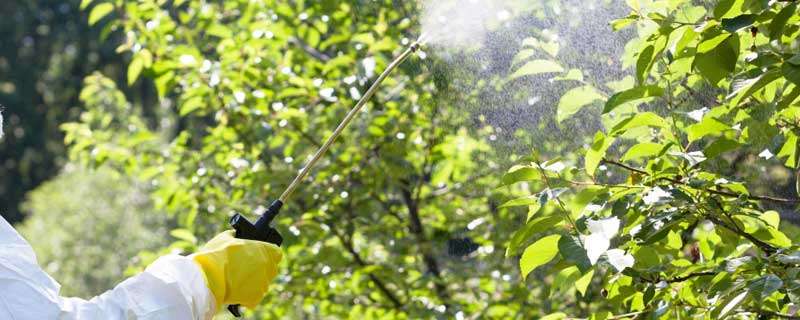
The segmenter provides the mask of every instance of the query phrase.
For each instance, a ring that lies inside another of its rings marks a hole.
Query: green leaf
[[[664,145],[656,143],[648,142],[637,144],[628,149],[628,151],[621,157],[621,161],[625,161],[636,160],[642,158],[647,158],[652,157],[657,155],[661,152],[664,147]]]
[[[510,80],[511,80],[526,76],[547,73],[557,73],[565,71],[558,63],[548,60],[543,60],[539,59],[537,60],[533,60],[526,63],[510,76]]]
[[[548,263],[558,254],[557,244],[561,236],[557,234],[554,234],[540,239],[525,249],[519,263],[523,278],[527,278],[528,274],[538,267]]]
[[[552,78],[552,80],[557,81],[583,81],[584,79],[583,73],[581,70],[577,69],[571,69],[567,71],[567,73],[562,76],[557,76]]]
[[[516,66],[526,60],[530,58],[535,54],[535,50],[533,49],[524,49],[522,50],[516,54],[512,61],[512,66]]]
[[[795,65],[787,61],[781,67],[781,72],[784,78],[785,78],[794,84],[800,86],[800,66]]]
[[[789,19],[794,15],[797,10],[797,3],[791,3],[778,12],[778,13],[772,20],[769,26],[769,34],[770,40],[779,40],[782,35],[786,25]]]
[[[586,296],[586,292],[590,284],[594,274],[594,269],[592,269],[587,272],[584,273],[575,283],[575,287],[578,292],[581,293],[582,296]]]
[[[558,214],[554,215],[549,215],[536,218],[530,221],[520,229],[515,232],[506,251],[506,256],[509,257],[517,255],[523,244],[536,234],[546,231],[559,224],[563,219],[561,215]]]
[[[723,33],[701,42],[698,46],[694,62],[694,68],[705,78],[714,85],[719,85],[720,82],[734,72],[739,53],[739,46],[740,44],[738,36],[734,34]]]
[[[194,96],[184,101],[180,108],[180,115],[183,116],[187,115],[203,107],[203,99],[199,96]]]
[[[133,85],[136,81],[141,73],[144,67],[144,60],[138,55],[134,55],[133,59],[128,67],[127,74],[127,81],[129,86]]]
[[[727,314],[736,309],[741,302],[746,298],[749,292],[745,290],[739,294],[728,299],[722,300],[719,306],[722,308],[716,307],[714,311],[720,310],[717,312],[712,312],[712,314],[717,313],[716,319],[724,319]]]
[[[559,102],[557,110],[557,120],[559,123],[563,121],[578,112],[582,108],[598,100],[601,100],[605,97],[592,86],[583,86],[581,87],[575,88],[568,91],[562,96]]]
[[[574,264],[582,272],[587,272],[592,266],[584,248],[578,238],[571,236],[562,237],[558,242],[558,249],[561,255],[565,260]]]
[[[586,153],[585,158],[585,170],[589,176],[593,176],[597,168],[602,160],[605,156],[607,150],[613,143],[615,139],[613,138],[607,137],[601,132],[597,132],[594,139],[592,144]]]
[[[95,0],[82,0],[79,7],[81,11],[82,10],[84,10]]]
[[[726,98],[730,100],[730,104],[735,106],[745,99],[753,95],[753,94],[781,77],[781,73],[776,69],[772,69],[754,78],[736,81],[733,82],[732,86],[735,90]]]
[[[778,277],[772,274],[767,274],[752,282],[748,286],[749,291],[753,294],[754,297],[759,299],[759,301],[766,298],[776,291],[783,287],[783,281]]]
[[[612,96],[606,103],[603,112],[604,114],[610,112],[619,106],[625,103],[637,101],[664,95],[664,90],[658,86],[652,85],[641,86],[620,92]]]
[[[563,291],[573,286],[577,280],[581,277],[581,273],[576,266],[571,266],[561,270],[554,278],[553,283],[551,286],[550,297],[552,297],[555,293]]]
[[[666,120],[652,112],[643,112],[635,114],[624,119],[615,124],[610,133],[609,136],[617,136],[631,129],[648,126],[651,127],[657,127],[664,128],[669,127],[669,123]]]
[[[499,207],[501,208],[516,207],[523,206],[527,206],[539,203],[539,195],[531,195],[509,200]]]
[[[653,64],[655,53],[655,46],[651,44],[639,53],[636,66],[636,71],[637,83],[642,84],[651,70]]]
[[[667,36],[658,36],[652,43],[639,53],[639,56],[637,60],[636,77],[637,75],[637,83],[641,85],[646,81],[654,65],[656,60],[662,53],[666,47],[668,38]]]
[[[567,314],[566,314],[562,312],[557,312],[545,316],[540,319],[541,320],[563,320],[567,318]]]
[[[113,4],[109,3],[102,3],[95,6],[91,11],[89,15],[88,22],[90,26],[96,24],[100,20],[112,12],[114,8]]]
[[[211,25],[205,29],[206,34],[214,36],[223,39],[228,39],[233,37],[233,32],[227,27],[221,24],[216,23]]]
[[[524,181],[536,181],[542,179],[541,174],[541,170],[537,168],[530,166],[513,166],[502,178],[502,182],[501,187]]]
[[[740,143],[734,140],[729,139],[725,138],[721,138],[716,140],[705,148],[703,152],[708,159],[712,159],[726,152],[738,149],[741,145]]]
[[[618,19],[611,21],[610,25],[612,26],[612,30],[616,32],[634,23],[639,17],[638,15],[632,14],[627,17]]]
[[[743,11],[743,7],[745,3],[745,0],[720,0],[717,4],[713,11],[714,15],[717,19],[721,19],[733,17],[740,15]]]
[[[790,168],[797,168],[798,161],[798,150],[797,146],[798,142],[798,136],[792,132],[788,132],[784,135],[786,136],[786,140],[783,146],[780,150],[777,155],[780,158],[786,158],[785,165]]]
[[[780,224],[780,214],[776,211],[771,210],[765,212],[761,215],[761,219],[770,226],[776,229],[778,229]]]
[[[742,29],[751,26],[756,20],[757,15],[753,14],[744,14],[731,18],[721,19],[721,25],[724,30],[733,33],[737,32]]]
[[[700,123],[694,124],[686,128],[688,136],[688,141],[691,142],[698,140],[706,136],[711,134],[718,135],[723,133],[728,130],[731,130],[731,128],[725,124],[707,115]]]

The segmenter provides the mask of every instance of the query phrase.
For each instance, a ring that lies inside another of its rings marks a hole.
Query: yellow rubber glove
[[[269,243],[235,238],[235,233],[231,230],[219,234],[202,247],[199,251],[191,256],[200,266],[205,276],[206,283],[216,299],[218,311],[223,305],[240,304],[248,308],[253,308],[257,306],[266,294],[269,286],[276,276],[278,265],[282,258],[282,253],[280,247]]]

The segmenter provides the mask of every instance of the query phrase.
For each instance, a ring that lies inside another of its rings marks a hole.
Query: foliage
[[[623,61],[635,75],[620,82],[600,84],[580,79],[574,90],[562,95],[558,121],[577,121],[580,110],[604,102],[600,116],[604,126],[585,147],[549,160],[535,153],[526,162],[511,169],[502,180],[507,185],[524,182],[532,194],[508,202],[505,206],[528,208],[528,223],[516,232],[507,252],[512,257],[523,251],[521,265],[523,276],[534,269],[552,276],[551,290],[568,301],[553,318],[563,318],[571,314],[599,319],[638,318],[722,318],[733,316],[756,319],[794,317],[798,302],[798,244],[783,232],[790,229],[773,208],[789,208],[800,202],[793,191],[790,198],[758,194],[766,169],[782,165],[788,172],[798,170],[798,133],[800,84],[797,45],[799,15],[794,1],[724,0],[702,5],[692,1],[627,1],[632,10],[629,16],[610,22],[615,30],[633,26],[638,36],[627,45]],[[734,169],[747,158],[763,173],[753,176]],[[540,242],[559,238],[557,254]]]
[[[91,171],[72,166],[54,179],[44,184],[31,193],[23,208],[30,214],[23,224],[16,225],[18,229],[34,248],[40,265],[62,285],[62,295],[90,298],[111,288],[124,279],[126,266],[133,267],[142,262],[137,256],[142,250],[155,250],[169,244],[167,230],[168,220],[164,214],[154,209],[145,187],[107,168]]]
[[[55,176],[66,162],[66,150],[59,124],[70,121],[75,121],[82,110],[78,97],[83,77],[95,70],[101,70],[110,77],[117,78],[123,70],[123,58],[114,53],[114,42],[102,40],[110,36],[99,28],[91,28],[85,23],[86,15],[79,10],[79,0],[9,0],[0,2],[0,11],[4,17],[0,21],[0,107],[5,119],[5,135],[0,143],[0,213],[9,221],[14,223],[22,220],[23,216],[19,206],[23,202],[26,193],[45,181]],[[149,110],[148,105],[140,103],[154,100],[156,94],[145,86],[136,86],[127,91],[136,93],[136,103]]]
[[[167,210],[178,222],[177,236],[205,239],[226,228],[225,221],[234,212],[257,213],[287,185],[306,158],[330,132],[390,59],[413,37],[416,4],[391,1],[216,1],[83,1],[91,23],[126,35],[119,51],[130,55],[126,83],[153,79],[165,113],[161,127],[148,126],[137,108],[128,103],[114,81],[98,74],[87,77],[81,97],[87,109],[79,121],[64,125],[72,159],[96,166],[107,165],[151,183],[157,207]],[[490,174],[499,168],[488,142],[494,129],[479,120],[477,129],[464,128],[468,115],[454,106],[449,80],[433,72],[439,67],[433,59],[411,58],[395,73],[336,145],[275,222],[285,239],[285,267],[272,290],[268,305],[251,315],[258,318],[345,317],[390,318],[424,318],[470,314],[498,317],[539,313],[525,307],[528,291],[512,277],[513,262],[505,260],[498,246],[506,241],[517,220],[491,200],[498,180]]]

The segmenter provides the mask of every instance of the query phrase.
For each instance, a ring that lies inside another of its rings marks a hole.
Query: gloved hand
[[[207,285],[215,297],[218,310],[224,305],[235,304],[240,304],[248,308],[253,308],[258,305],[266,293],[270,284],[276,276],[278,264],[282,258],[281,248],[269,243],[235,238],[234,231],[226,231],[216,236],[206,244],[196,253],[190,256],[199,264],[205,276]]]

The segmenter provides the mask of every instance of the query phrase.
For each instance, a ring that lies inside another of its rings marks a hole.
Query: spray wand
[[[230,226],[235,230],[237,238],[266,242],[281,246],[283,238],[270,224],[279,213],[281,208],[313,168],[364,106],[374,95],[384,80],[400,65],[418,49],[422,43],[418,40],[407,48],[404,52],[395,58],[380,75],[370,87],[364,95],[348,113],[331,135],[302,169],[296,177],[288,186],[278,199],[274,201],[254,224],[238,213],[230,219]],[[240,318],[241,314],[238,305],[231,305],[227,309],[235,316]]]

